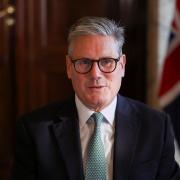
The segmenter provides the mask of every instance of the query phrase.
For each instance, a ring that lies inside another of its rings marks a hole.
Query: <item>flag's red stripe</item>
[[[160,89],[159,94],[160,96],[168,92],[180,79],[180,44],[178,47],[173,50],[171,54],[166,58],[163,71],[163,75],[162,77]]]

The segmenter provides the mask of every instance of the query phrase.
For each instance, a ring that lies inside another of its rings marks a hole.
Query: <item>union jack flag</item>
[[[180,0],[177,0],[176,3],[176,7],[174,19],[173,18],[171,32],[170,37],[169,46],[166,58],[164,62],[163,73],[162,71],[162,76],[159,93],[159,97],[161,106],[163,107],[165,106],[174,100],[180,93]]]
[[[180,0],[176,0],[176,5],[174,13],[174,18],[171,25],[171,31],[169,39],[169,44],[167,54],[164,63],[160,85],[159,94],[159,101],[162,108],[170,114],[172,121],[176,138],[180,148]]]

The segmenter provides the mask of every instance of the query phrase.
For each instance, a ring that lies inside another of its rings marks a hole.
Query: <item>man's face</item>
[[[73,87],[78,98],[82,101],[84,105],[93,110],[99,111],[111,103],[114,98],[117,94],[120,88],[121,84],[121,80],[124,75],[125,69],[125,55],[122,55],[117,63],[116,69],[111,73],[105,73],[101,72],[99,68],[97,63],[94,63],[91,71],[86,74],[81,74],[75,71],[72,61],[71,63],[71,59],[90,58],[88,59],[96,60],[107,57],[114,58],[118,58],[119,56],[116,44],[113,37],[109,36],[91,35],[87,35],[85,36],[81,36],[74,39],[72,43],[72,50],[71,54],[66,56],[67,71],[68,77],[72,82]]]

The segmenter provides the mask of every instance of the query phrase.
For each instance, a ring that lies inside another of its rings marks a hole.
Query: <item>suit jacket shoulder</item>
[[[170,179],[172,180],[180,178],[179,169],[174,159],[174,139],[172,131],[169,117],[164,113],[153,109],[142,103],[122,96],[118,96],[117,106],[116,113],[115,136],[114,169],[114,179],[124,178],[127,177],[127,179],[139,180],[144,179],[149,180],[156,179],[161,180]]]
[[[73,180],[83,180],[83,169],[82,165],[81,148],[79,134],[79,126],[77,118],[77,114],[75,104],[73,99],[64,102],[52,104],[34,111],[23,116],[18,120],[16,128],[15,162],[13,168],[13,172],[12,174],[13,180],[43,180],[55,180],[59,179],[68,180],[68,179]]]

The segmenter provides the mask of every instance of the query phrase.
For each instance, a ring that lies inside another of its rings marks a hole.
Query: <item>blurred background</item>
[[[66,78],[65,57],[67,50],[67,44],[66,39],[70,25],[77,19],[84,16],[104,16],[115,20],[121,23],[125,28],[126,39],[124,48],[123,50],[127,57],[126,74],[120,92],[122,94],[145,103],[156,109],[163,110],[174,102],[178,97],[178,103],[176,100],[175,108],[169,108],[168,112],[172,113],[172,123],[175,130],[177,150],[179,145],[180,119],[179,113],[180,111],[179,100],[180,86],[179,82],[180,76],[180,68],[179,64],[180,58],[180,50],[178,46],[180,45],[180,17],[176,10],[180,9],[179,0],[91,0],[89,1],[80,0],[0,0],[0,180],[8,180],[13,159],[14,135],[15,122],[19,116],[32,110],[52,102],[62,100],[68,97],[73,92],[70,81]],[[172,39],[176,37],[175,43],[171,46]],[[166,63],[173,59],[174,65]],[[178,150],[176,152],[176,158],[179,162]],[[177,54],[169,57],[173,51]],[[174,18],[176,13],[178,18]],[[167,67],[171,67],[170,71]],[[174,26],[175,31],[172,30]]]

